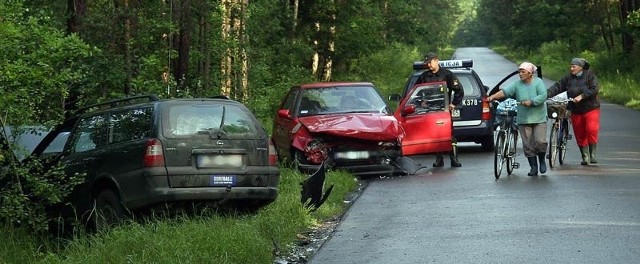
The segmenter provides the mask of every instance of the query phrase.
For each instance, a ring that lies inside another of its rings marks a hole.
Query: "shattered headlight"
[[[398,143],[396,142],[387,142],[383,141],[378,143],[379,146],[388,147],[393,147],[398,146]]]

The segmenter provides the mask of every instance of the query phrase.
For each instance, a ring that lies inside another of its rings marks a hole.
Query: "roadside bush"
[[[65,198],[69,195],[75,186],[81,183],[85,179],[81,174],[70,178],[66,176],[62,167],[57,166],[47,170],[39,160],[28,160],[21,162],[11,160],[6,168],[0,176],[0,211],[0,221],[7,224],[23,227],[36,233],[43,233],[49,230],[50,225],[56,226],[65,223],[58,223],[59,219],[49,218],[47,210],[52,206],[63,202]]]
[[[72,93],[79,95],[93,92],[86,88],[92,76],[86,63],[96,50],[85,43],[76,35],[70,35],[52,26],[51,17],[44,12],[29,13],[29,9],[23,7],[24,1],[1,1],[0,8],[3,15],[0,25],[0,86],[2,90],[0,101],[2,124],[9,124],[15,127],[38,124],[49,127],[59,123],[64,117],[65,99]],[[4,153],[0,153],[0,160],[3,167],[0,176],[0,221],[6,224],[17,225],[38,232],[47,231],[48,220],[45,215],[45,208],[51,204],[60,202],[79,181],[82,177],[65,178],[61,168],[46,170],[39,161],[29,160],[23,163],[14,159],[8,142],[3,142]]]

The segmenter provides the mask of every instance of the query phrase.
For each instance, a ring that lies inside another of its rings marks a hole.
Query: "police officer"
[[[437,54],[433,52],[429,52],[424,58],[424,62],[427,66],[428,69],[421,74],[415,83],[424,83],[445,81],[447,84],[449,98],[452,98],[448,107],[450,111],[453,111],[456,106],[461,104],[464,95],[464,91],[462,86],[452,72],[447,69],[440,67]],[[454,137],[452,136],[453,153],[449,153],[451,161],[451,167],[460,167],[462,166],[457,157],[457,143]],[[444,166],[443,157],[442,153],[436,153],[436,160],[433,164],[434,167],[440,167]],[[453,132],[453,125],[452,127],[452,134]]]

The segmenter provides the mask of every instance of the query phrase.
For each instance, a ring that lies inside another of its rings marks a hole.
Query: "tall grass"
[[[640,84],[637,79],[629,75],[616,75],[610,76],[608,75],[604,78],[599,78],[601,87],[600,95],[608,101],[612,103],[623,105],[630,108],[636,109],[640,109]]]
[[[203,212],[197,215],[181,215],[168,218],[159,218],[141,223],[132,221],[107,231],[92,235],[79,235],[61,244],[59,240],[29,234],[18,228],[4,226],[0,240],[0,263],[272,263],[277,251],[286,252],[291,244],[295,242],[296,234],[304,231],[343,212],[346,205],[344,201],[345,196],[357,188],[357,180],[346,172],[328,172],[326,186],[334,185],[334,189],[328,200],[316,212],[311,212],[300,205],[300,184],[307,176],[288,168],[282,168],[279,197],[275,201],[255,214],[230,214],[222,215],[209,212]]]
[[[46,248],[53,244],[53,241],[42,241],[41,238],[34,236],[22,229],[13,227],[8,225],[3,225],[2,227],[0,239],[0,263],[34,263],[41,259],[45,258],[48,253]]]

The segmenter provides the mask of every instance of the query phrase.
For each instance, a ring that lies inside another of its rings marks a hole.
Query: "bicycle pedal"
[[[520,164],[516,162],[515,161],[512,165],[512,166],[514,169],[518,169],[520,166]]]

